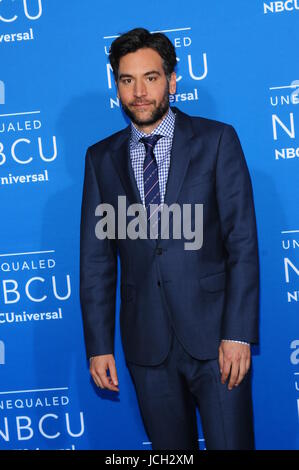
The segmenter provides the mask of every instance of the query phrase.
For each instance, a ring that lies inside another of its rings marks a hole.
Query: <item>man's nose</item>
[[[145,96],[147,93],[146,87],[145,83],[141,80],[136,80],[134,90],[134,95],[137,97]]]

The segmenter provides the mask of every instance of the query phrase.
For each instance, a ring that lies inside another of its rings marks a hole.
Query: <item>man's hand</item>
[[[234,386],[238,386],[241,382],[248,371],[250,366],[251,354],[250,345],[248,345],[227,341],[222,341],[219,347],[219,362],[221,377],[221,382],[224,384],[230,375],[228,386],[228,389],[231,390]]]
[[[118,385],[118,381],[115,363],[114,357],[111,353],[106,355],[102,355],[94,356],[90,359],[90,372],[96,385],[103,389],[108,389],[114,391],[119,391]],[[107,375],[107,370],[109,370],[110,376]]]

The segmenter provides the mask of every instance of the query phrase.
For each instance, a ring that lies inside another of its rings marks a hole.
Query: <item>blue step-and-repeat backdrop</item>
[[[299,64],[297,53],[299,38],[299,1],[223,0],[207,1],[150,0],[145,4],[137,0],[108,2],[96,0],[0,0],[0,293],[0,449],[151,449],[144,430],[133,385],[125,365],[119,332],[119,289],[117,306],[116,357],[120,386],[119,395],[97,389],[90,378],[85,352],[79,298],[79,227],[85,151],[87,146],[128,125],[120,109],[107,55],[112,41],[118,34],[139,26],[166,33],[175,46],[178,58],[178,91],[171,101],[185,112],[227,122],[237,129],[252,177],[257,217],[261,270],[260,346],[253,348],[253,393],[257,449],[299,449],[299,219],[298,215],[299,115]],[[204,437],[200,431],[200,448],[205,449]]]

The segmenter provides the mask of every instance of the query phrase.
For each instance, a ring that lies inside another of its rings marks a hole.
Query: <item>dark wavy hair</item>
[[[111,45],[109,56],[110,63],[112,68],[115,80],[118,81],[118,73],[120,58],[129,53],[134,52],[142,48],[150,48],[154,50],[159,54],[163,61],[163,68],[168,79],[176,66],[176,57],[175,48],[167,36],[162,33],[151,33],[147,30],[143,28],[135,28],[121,35],[114,40]]]

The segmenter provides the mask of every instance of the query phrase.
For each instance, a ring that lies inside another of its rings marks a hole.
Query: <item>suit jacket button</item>
[[[161,282],[159,281],[157,281],[157,285],[160,287],[161,286]]]
[[[159,247],[156,249],[156,254],[158,255],[162,255],[163,250],[161,249],[163,248]]]

